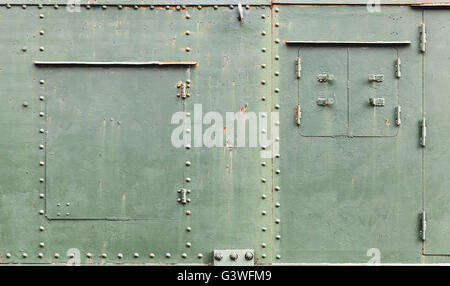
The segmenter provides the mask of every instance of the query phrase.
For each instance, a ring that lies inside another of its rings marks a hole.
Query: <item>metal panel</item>
[[[315,47],[301,47],[298,56],[301,59],[302,75],[299,81],[299,101],[302,111],[302,121],[300,127],[300,134],[304,136],[326,136],[347,135],[347,110],[348,106],[347,97],[347,48]],[[320,79],[321,74],[333,77],[325,81]],[[319,104],[320,99],[324,99],[330,101],[327,105]]]
[[[421,156],[418,144],[418,133],[417,118],[421,117],[420,57],[418,57],[418,26],[421,20],[421,12],[407,7],[383,7],[380,13],[368,14],[365,7],[290,7],[282,6],[274,15],[274,39],[287,40],[324,41],[411,41],[410,45],[398,49],[402,64],[402,77],[398,81],[403,115],[399,135],[395,137],[304,137],[297,134],[298,127],[294,119],[294,109],[298,101],[296,96],[295,60],[299,45],[274,45],[273,69],[281,74],[273,77],[274,89],[279,88],[279,93],[274,94],[274,104],[280,105],[280,157],[274,159],[274,202],[279,204],[280,208],[274,208],[275,232],[282,236],[275,243],[276,262],[295,263],[299,261],[310,263],[367,263],[376,249],[380,251],[380,262],[419,262],[421,244],[417,234],[417,214],[420,210],[421,196]],[[355,88],[355,76],[361,76],[361,91],[369,92],[368,73],[379,73],[369,68],[379,66],[386,77],[394,77],[395,48],[371,47],[366,59],[362,58],[362,47],[344,47],[349,49],[350,59],[354,64],[349,65],[351,76],[349,86]],[[370,117],[367,122],[362,121],[358,131],[373,131]],[[355,103],[354,116],[362,116],[366,110]],[[340,53],[334,50],[329,57],[341,58]],[[363,96],[365,104],[369,105],[367,93],[353,96]],[[324,57],[317,65],[331,60]],[[307,120],[305,110],[301,120]],[[302,65],[302,76],[299,81],[303,81],[304,69]],[[350,94],[350,106],[354,103]],[[383,70],[388,58],[387,69]],[[322,49],[316,46],[310,48]]]
[[[398,127],[395,123],[395,107],[399,105],[398,90],[398,79],[395,74],[394,65],[398,55],[397,49],[377,47],[379,48],[350,48],[348,61],[349,65],[349,124],[351,136],[395,136],[398,131]],[[381,102],[379,106],[374,102],[377,98]],[[369,99],[373,99],[372,105]]]
[[[450,115],[448,108],[450,101],[449,95],[450,85],[449,81],[450,75],[450,26],[443,24],[448,22],[448,10],[426,10],[424,14],[424,22],[427,26],[427,49],[423,55],[424,83],[423,97],[424,101],[424,114],[427,124],[427,142],[423,149],[424,155],[423,167],[424,177],[424,208],[427,213],[427,224],[426,239],[423,252],[427,254],[450,255],[450,246],[448,240],[450,233],[450,214],[448,207],[450,200],[448,193],[450,186],[450,178],[448,169],[450,160],[449,146],[450,132],[448,125],[450,121]]]

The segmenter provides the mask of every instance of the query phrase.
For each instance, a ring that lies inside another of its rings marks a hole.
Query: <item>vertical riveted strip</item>
[[[274,149],[273,160],[273,181],[272,186],[273,198],[272,205],[273,215],[272,220],[273,230],[271,242],[273,240],[273,255],[276,260],[281,260],[280,249],[281,232],[280,225],[280,197],[279,193],[280,187],[279,188],[281,170],[280,167],[280,152],[279,147]],[[272,22],[273,28],[272,32],[273,48],[272,62],[273,74],[273,99],[274,107],[273,105],[274,115],[278,113],[281,107],[280,104],[280,78],[279,80],[280,60],[279,51],[281,43],[279,37],[280,33],[280,29],[283,29],[283,25],[280,20],[280,6],[272,6]],[[272,142],[272,146],[280,146],[279,121],[278,118],[274,125],[274,134]],[[300,78],[301,67],[299,58],[296,67],[296,77]]]

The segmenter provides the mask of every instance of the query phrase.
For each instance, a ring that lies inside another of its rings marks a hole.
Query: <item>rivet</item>
[[[69,216],[71,214],[68,212],[67,211],[66,216]]]
[[[185,33],[185,35],[190,35],[190,31],[188,29]]]
[[[281,74],[279,72],[275,72],[274,74],[275,76],[279,76]]]
[[[135,11],[136,10],[139,8],[136,4],[134,7]]]
[[[191,17],[188,13],[186,16],[186,19],[190,19]]]
[[[55,253],[54,256],[57,260],[60,256],[59,253]]]
[[[186,145],[185,147],[186,149],[190,149],[191,146],[190,145]]]
[[[154,253],[150,253],[149,256],[150,258],[154,258],[155,256],[155,254]]]
[[[102,253],[101,256],[102,258],[106,258],[107,256],[107,254],[106,253]]]
[[[202,9],[202,6],[200,5],[197,6],[198,9]]]
[[[261,213],[263,216],[267,214],[267,212],[266,211],[262,211]]]
[[[44,178],[40,178],[39,180],[42,184],[44,182]]]
[[[39,115],[40,117],[44,117],[45,113],[44,112],[40,112]]]
[[[67,204],[66,202],[66,206],[70,206],[70,205],[69,201]]]
[[[281,259],[281,255],[277,254],[279,255],[276,255],[276,259]]]
[[[44,96],[40,96],[39,98],[42,102],[43,100],[44,102],[45,98]]]
[[[169,10],[170,8],[170,6],[168,4],[165,8],[167,9],[165,10]]]
[[[41,160],[39,164],[41,165],[39,166],[44,166],[46,164],[42,161]]]
[[[186,161],[185,165],[188,166],[192,165],[191,164],[191,162],[190,161]]]
[[[103,4],[102,9],[107,9],[107,7],[108,6],[104,5]]]
[[[280,109],[280,105],[278,104],[276,104],[275,107],[276,109]]]
[[[231,9],[234,9],[234,5],[230,4],[232,5],[229,5],[230,10]]]
[[[265,19],[266,17],[263,13],[261,16],[262,19]]]
[[[39,129],[40,134],[41,133],[45,133],[45,130],[43,129]]]
[[[266,179],[264,178],[261,179],[262,183],[266,183]]]
[[[277,21],[275,24],[276,27],[279,27],[280,25]]]
[[[44,145],[42,144],[40,144],[39,147],[39,149],[44,149]]]
[[[254,256],[252,252],[249,251],[245,253],[245,259],[248,260],[252,260]]]
[[[262,101],[265,101],[266,99],[265,95],[264,97],[263,95],[261,98]]]
[[[166,253],[165,257],[166,255],[166,258],[170,258],[171,256],[171,254],[170,253]]]
[[[200,253],[196,256],[200,259],[203,258],[203,254],[201,253]]]
[[[90,9],[92,7],[90,5],[86,5],[86,9]]]
[[[266,31],[262,31],[261,34],[263,36],[267,35],[266,34]]]
[[[262,52],[266,52],[266,48],[262,48],[261,50]]]
[[[266,243],[262,243],[261,246],[262,248],[266,248],[267,244],[266,246]]]
[[[266,81],[265,80],[261,80],[261,84],[264,85],[266,84]]]
[[[136,258],[139,258],[139,253],[134,253],[134,257]]]
[[[22,256],[23,258],[27,258],[28,256],[28,254],[27,253],[23,253]]]
[[[29,105],[29,104],[26,100],[25,103],[24,101],[22,105],[25,107],[28,107]]]
[[[187,254],[185,253],[184,252],[181,256],[183,257],[181,258],[187,258]]]
[[[44,198],[45,196],[42,192],[39,196],[40,198]]]
[[[266,227],[262,227],[261,231],[262,230],[264,232],[268,229]]]
[[[10,6],[12,5],[8,4],[6,6],[8,9],[12,7]]]
[[[232,252],[229,256],[231,260],[236,261],[238,258],[238,254],[233,252],[233,254]]]
[[[41,248],[45,247],[45,243],[44,242],[40,242],[39,245]]]
[[[186,247],[191,247],[191,243],[189,242],[187,242],[186,245]]]
[[[44,210],[40,210],[39,213],[39,214],[43,215],[45,213]]]
[[[277,6],[275,9],[275,12],[279,12],[279,8]]]
[[[223,256],[222,253],[218,252],[216,252],[214,256],[214,259],[219,261],[222,260]]]
[[[276,238],[278,240],[282,239],[281,238],[281,235],[276,235],[275,239]]]
[[[251,8],[249,7],[251,6],[247,5],[245,7],[247,10]]]
[[[267,256],[266,255],[266,254],[263,253],[261,256],[264,260]]]
[[[279,208],[280,207],[280,203],[276,203],[275,206],[275,207]]]
[[[45,15],[44,17],[44,14],[41,14],[39,15],[40,19],[44,19]]]
[[[58,3],[57,5],[56,3],[54,6],[55,9],[58,9],[59,7]]]
[[[186,47],[185,50],[186,52],[190,52],[191,50],[191,48],[190,47]]]
[[[152,10],[156,7],[153,5],[151,5],[150,8]]]
[[[189,232],[193,229],[191,227],[187,227],[186,230],[188,232]]]
[[[122,253],[118,253],[118,256],[117,254],[118,259],[122,259],[123,258],[123,254]]]
[[[118,5],[118,9],[123,9],[123,6],[122,5]],[[137,7],[136,5],[135,7]]]
[[[25,52],[27,51],[27,47],[23,46],[25,47],[22,47],[22,51]]]
[[[280,174],[281,171],[280,170],[276,170],[276,174]],[[278,140],[277,139],[277,141],[278,141]]]
[[[280,191],[280,187],[278,186],[276,186],[275,189],[276,191]]]
[[[275,57],[275,60],[279,60],[280,58],[277,54]]]
[[[27,8],[27,5],[22,5],[22,8],[25,9]]]
[[[266,199],[267,197],[264,193],[262,196],[262,199]]]
[[[276,41],[273,41],[277,44],[281,42],[280,41],[277,37],[277,39],[274,40]]]
[[[9,258],[11,258],[12,254],[11,256],[11,253],[6,253],[6,257]]]
[[[192,180],[190,178],[186,178],[185,180],[186,182],[190,182]]]
[[[46,229],[42,226],[40,226],[39,229],[40,231],[44,231]]]
[[[42,45],[39,49],[40,51],[44,51],[45,49]]]
[[[264,68],[262,69],[266,68],[266,65],[265,64],[261,64],[261,68]]]
[[[190,210],[186,211],[186,215],[190,215],[192,213],[189,211]]]
[[[69,258],[74,258],[75,256],[75,254],[74,253],[70,253],[69,256]]]
[[[278,122],[277,120],[275,123],[276,126],[279,126],[280,124],[279,120]]]
[[[275,222],[276,224],[280,224],[281,220],[280,222],[280,219],[276,219]]]
[[[177,9],[179,11],[181,8],[178,4],[176,7],[176,11]]]
[[[92,254],[91,253],[87,253],[86,256],[88,258],[92,258]]]
[[[275,156],[276,158],[280,158],[280,154],[276,154]]]
[[[41,35],[44,35],[45,33],[46,32],[42,30],[38,33]]]
[[[266,162],[262,162],[261,164],[264,168],[266,166]]]
[[[279,93],[279,88],[275,88],[274,91],[275,93]]]

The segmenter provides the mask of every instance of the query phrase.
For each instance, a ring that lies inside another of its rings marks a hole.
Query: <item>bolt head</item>
[[[214,259],[218,261],[222,260],[223,258],[223,254],[219,252],[216,252],[214,256]]]
[[[252,260],[253,258],[254,257],[252,252],[249,251],[245,253],[245,259],[248,260]]]
[[[229,257],[230,257],[231,260],[235,261],[239,258],[238,257],[237,253],[231,253]]]

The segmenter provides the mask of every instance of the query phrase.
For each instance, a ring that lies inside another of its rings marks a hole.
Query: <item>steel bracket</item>
[[[369,98],[369,101],[370,105],[375,106],[373,107],[380,106],[384,106],[385,104],[385,98]]]

